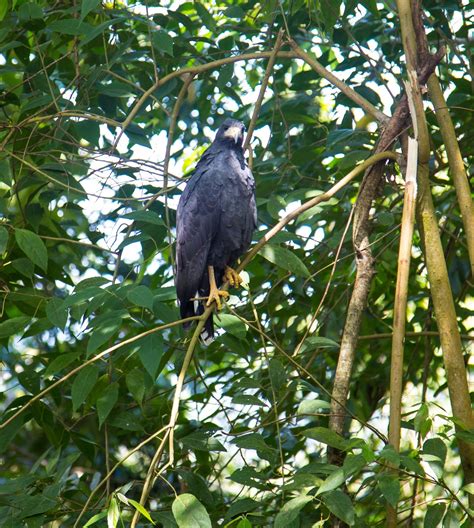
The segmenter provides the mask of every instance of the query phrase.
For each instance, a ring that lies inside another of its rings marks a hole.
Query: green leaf
[[[46,308],[46,314],[49,321],[55,326],[59,328],[64,329],[67,323],[68,316],[68,312],[66,308],[64,308],[64,303],[62,299],[54,297],[47,303]]]
[[[82,0],[81,7],[81,20],[83,20],[87,15],[87,14],[98,6],[100,2],[100,0]]]
[[[472,495],[474,495],[474,483],[469,483],[462,487],[462,491],[463,490]]]
[[[214,18],[204,6],[204,5],[198,2],[195,2],[195,7],[198,14],[202,22],[207,28],[211,30],[215,30],[216,28],[216,24]]]
[[[262,475],[250,467],[244,467],[233,472],[230,477],[231,480],[240,484],[261,490],[265,490],[268,488],[265,484],[267,480],[266,476]]]
[[[243,498],[245,499],[238,500],[230,505],[229,509],[226,515],[225,520],[227,520],[240,514],[250,512],[258,508],[259,504],[258,502],[250,498]]]
[[[8,241],[9,236],[8,231],[5,227],[1,226],[0,227],[0,254],[4,253],[6,249]],[[1,11],[1,6],[0,9]]]
[[[45,245],[39,236],[35,233],[31,231],[17,228],[15,231],[15,238],[17,243],[20,248],[32,262],[45,271],[47,270],[48,256],[47,250]]]
[[[154,47],[160,52],[163,52],[173,57],[173,47],[174,41],[172,37],[168,35],[169,34],[162,30],[158,30],[153,33],[152,38]]]
[[[91,526],[100,520],[101,520],[107,516],[107,512],[101,512],[103,513],[99,513],[90,518],[88,522],[83,526],[83,528],[87,528],[90,526]]]
[[[7,0],[2,0],[0,3],[0,23],[4,19],[6,14],[7,14],[9,6]]]
[[[148,511],[140,504],[136,501],[128,498],[128,503],[129,503],[149,521],[154,525],[156,525],[155,524],[150,515]]]
[[[161,360],[164,351],[162,337],[156,333],[154,333],[139,340],[139,350],[138,355],[143,365],[154,381],[157,375]]]
[[[354,508],[350,499],[347,494],[339,490],[335,490],[322,495],[322,500],[330,512],[350,526],[354,525],[355,521],[355,515]]]
[[[330,403],[323,400],[315,399],[317,400],[305,400],[301,402],[299,406],[297,411],[297,415],[303,415],[320,414],[321,410],[330,409]]]
[[[181,441],[185,447],[188,447],[189,449],[209,452],[210,451],[226,452],[225,447],[215,438],[203,432],[196,431],[182,438]]]
[[[97,400],[96,404],[99,422],[99,428],[100,428],[115,405],[117,401],[118,397],[118,392],[119,387],[117,382],[114,382],[106,388],[101,394]]]
[[[445,512],[446,506],[444,503],[440,503],[434,504],[428,506],[424,520],[423,528],[434,528],[438,527],[441,523],[441,521]]]
[[[93,30],[93,26],[78,19],[61,19],[63,20],[58,20],[49,24],[47,28],[52,31],[67,35],[76,36],[85,35],[89,33]]]
[[[316,492],[316,496],[326,492],[331,491],[337,488],[345,482],[345,476],[344,472],[342,468],[338,468],[329,475]]]
[[[119,329],[123,320],[119,319],[111,319],[107,320],[102,324],[96,328],[91,332],[87,347],[87,353],[88,355],[93,353],[100,347],[110,339]]]
[[[343,469],[344,473],[347,478],[351,476],[359,473],[367,464],[366,460],[362,454],[349,454],[344,458]]]
[[[378,486],[382,494],[389,504],[395,509],[400,498],[400,484],[397,475],[385,473],[378,477]]]
[[[216,325],[224,329],[231,334],[240,339],[246,339],[247,327],[243,321],[239,318],[233,315],[229,314],[219,314],[219,315],[216,321]]]
[[[214,509],[216,505],[213,494],[210,489],[207,481],[203,477],[196,473],[184,470],[178,470],[178,473],[185,483],[187,492],[195,496],[206,507]]]
[[[386,445],[382,450],[380,453],[380,458],[381,458],[387,461],[394,466],[397,467],[400,465],[400,456],[398,452],[390,445]]]
[[[91,364],[81,370],[75,378],[71,388],[71,395],[73,406],[74,413],[86,399],[92,389],[97,381],[99,374],[99,366]]]
[[[265,403],[256,396],[255,395],[239,394],[240,395],[235,395],[232,399],[232,403],[240,405],[250,405],[265,406]]]
[[[32,20],[39,19],[43,17],[43,11],[41,7],[37,3],[31,2],[26,2],[19,7],[18,11],[19,19],[24,22]],[[4,2],[7,3],[9,2]]]
[[[30,496],[26,495],[23,496],[21,502],[21,513],[16,517],[20,519],[44,513],[56,507],[57,503],[57,497],[56,500],[50,497],[46,496],[46,494],[40,495],[39,494]]]
[[[115,496],[112,496],[107,512],[107,528],[116,528],[120,517],[120,512],[117,500],[116,500]]]
[[[341,0],[320,0],[320,6],[321,14],[326,30],[330,34],[332,34],[334,27],[339,16],[340,10]]]
[[[263,257],[272,263],[299,276],[308,277],[310,276],[309,270],[296,254],[288,249],[276,245],[266,244],[259,252]]]
[[[120,216],[124,218],[133,220],[162,226],[164,223],[162,219],[156,212],[148,210],[137,210],[139,211],[134,211]]]
[[[252,449],[256,450],[260,458],[267,460],[272,463],[276,458],[278,453],[274,448],[269,446],[266,442],[262,435],[258,433],[252,433],[239,437],[233,440],[232,443],[243,449]]]
[[[457,515],[454,511],[450,510],[449,509],[443,520],[443,528],[458,528],[460,525],[460,521]],[[464,524],[464,526],[469,526],[466,524]]]
[[[303,345],[302,350],[305,352],[312,351],[318,348],[339,348],[339,343],[329,338],[321,336],[311,336],[306,338]]]
[[[382,211],[377,215],[377,220],[380,225],[388,227],[393,225],[395,221],[393,213],[392,213],[388,211]]]
[[[269,372],[270,378],[272,385],[273,390],[277,392],[286,385],[288,378],[287,374],[281,361],[275,358],[272,358],[269,363]]]
[[[0,453],[3,453],[10,445],[12,441],[23,425],[25,420],[23,416],[20,415],[11,422],[5,427],[4,424],[0,430]]]
[[[10,337],[14,335],[23,333],[26,329],[31,320],[30,317],[22,316],[18,316],[20,317],[15,317],[0,323],[0,338]]]
[[[245,12],[240,6],[236,5],[227,8],[224,13],[226,17],[240,19],[245,17]]]
[[[153,307],[154,297],[152,292],[147,286],[141,285],[133,288],[127,293],[127,297],[129,301],[138,306],[146,308],[153,312]]]
[[[420,407],[415,416],[414,421],[415,430],[420,433],[423,438],[429,430],[431,426],[431,421],[429,417],[429,413],[427,405],[424,402]]]
[[[321,427],[314,427],[316,428],[311,428],[304,431],[305,436],[316,440],[320,442],[340,450],[344,450],[347,448],[348,442],[341,436],[337,433],[327,428]]]
[[[77,358],[80,353],[80,350],[69,353],[63,353],[58,356],[49,364],[44,373],[44,377],[48,377],[60,371],[73,362]]]
[[[199,502],[195,496],[187,493],[184,493],[176,497],[172,505],[172,511],[179,528],[212,528],[211,520],[204,506]]]
[[[434,438],[431,438],[425,441],[423,445],[423,458],[428,461],[429,464],[435,474],[438,478],[442,478],[443,474],[444,466],[446,460],[447,452],[447,448],[444,442],[438,437]]]
[[[126,378],[126,384],[129,391],[137,402],[137,403],[141,405],[145,394],[145,380],[143,371],[137,368],[134,368],[127,373]]]
[[[313,500],[313,496],[303,495],[292,499],[285,503],[275,518],[274,528],[287,528],[291,523],[297,519],[301,510],[307,504]]]

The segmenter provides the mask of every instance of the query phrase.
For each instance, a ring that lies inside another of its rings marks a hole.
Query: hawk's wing
[[[202,159],[188,183],[180,199],[177,211],[176,273],[176,285],[178,297],[181,304],[187,303],[191,297],[194,297],[206,272],[206,263],[210,247],[220,221],[220,199],[221,187],[220,178],[216,177],[211,166],[212,158],[210,155],[208,159]]]

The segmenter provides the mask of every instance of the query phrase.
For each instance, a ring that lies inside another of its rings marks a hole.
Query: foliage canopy
[[[0,331],[3,426],[0,430],[0,527],[122,525],[140,511],[139,526],[325,527],[332,515],[351,526],[381,526],[388,505],[399,505],[400,517],[417,526],[467,526],[472,516],[460,478],[458,440],[473,442],[472,430],[455,431],[420,236],[415,230],[409,286],[401,453],[387,444],[390,347],[404,180],[397,164],[389,163],[373,209],[371,245],[377,268],[362,322],[351,381],[345,436],[329,429],[328,418],[339,345],[355,275],[354,254],[349,227],[362,176],[354,179],[333,197],[307,210],[279,231],[245,268],[249,288],[234,294],[220,318],[221,336],[208,348],[198,346],[186,373],[173,441],[173,466],[163,467],[170,455],[167,441],[158,468],[162,472],[143,502],[142,487],[161,439],[169,439],[173,396],[191,338],[180,327],[173,280],[173,242],[176,201],[185,179],[226,115],[250,122],[279,29],[286,31],[254,127],[252,164],[257,186],[259,240],[286,214],[325,191],[373,153],[381,127],[348,96],[298,58],[286,41],[288,37],[380,111],[391,116],[404,89],[405,60],[396,5],[387,1],[326,0],[193,2],[8,1],[0,4],[0,168],[0,286],[2,297]],[[465,164],[473,165],[472,49],[473,14],[461,0],[425,1],[425,25],[430,49],[446,46],[447,54],[437,69]],[[430,178],[461,334],[472,330],[474,300],[468,251],[441,131],[430,103],[425,112],[432,143]],[[342,468],[327,461],[327,446],[345,452]]]

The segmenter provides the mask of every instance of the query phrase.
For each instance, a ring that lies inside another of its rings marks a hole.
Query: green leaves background
[[[187,337],[180,325],[146,335],[123,346],[116,345],[179,319],[174,292],[172,246],[175,204],[182,184],[224,116],[231,115],[248,123],[266,65],[266,60],[231,62],[199,73],[183,97],[172,144],[165,205],[163,157],[176,102],[183,87],[183,77],[174,72],[234,56],[272,50],[277,28],[287,27],[292,37],[329,69],[389,114],[401,89],[402,51],[396,15],[390,2],[315,1],[150,2],[146,5],[91,1],[62,2],[11,0],[0,4],[0,286],[1,298],[0,343],[3,423],[26,405],[25,411],[0,430],[0,527],[73,526],[86,500],[113,464],[167,424]],[[363,423],[368,421],[384,433],[390,341],[380,336],[390,332],[402,190],[391,168],[374,209],[373,249],[378,266],[359,344],[348,407],[354,416],[347,439],[328,431],[329,396],[354,270],[350,235],[343,236],[358,189],[358,181],[287,226],[248,266],[249,289],[237,292],[217,322],[221,334],[213,345],[199,350],[189,372],[175,436],[175,464],[157,482],[145,511],[158,526],[325,526],[331,513],[351,526],[379,526],[398,495],[408,509],[415,475],[429,505],[415,510],[413,526],[462,525],[467,514],[444,488],[425,484],[426,471],[449,484],[465,505],[467,493],[459,488],[455,435],[445,399],[446,390],[437,337],[429,334],[406,340],[406,383],[411,395],[403,430],[409,439],[398,457]],[[370,153],[378,134],[352,102],[296,60],[279,57],[255,128],[253,168],[257,184],[259,239],[290,209],[329,188]],[[470,56],[465,46],[473,21],[458,2],[425,1],[430,45],[448,44],[448,59],[438,67],[467,166],[473,162],[471,88],[467,70]],[[449,243],[463,234],[437,125],[428,114],[435,153],[431,161],[433,190],[442,227],[449,271],[463,334],[472,326],[472,296],[468,287],[469,266],[464,245]],[[157,445],[152,441],[122,463],[110,478],[110,495],[98,493],[82,518],[85,526],[128,523],[137,508],[141,482]],[[409,331],[435,331],[421,251],[416,238],[410,287]],[[326,464],[327,445],[344,449],[348,456],[342,469]],[[147,89],[151,91],[114,149],[120,127]],[[113,346],[115,350],[82,369],[85,362]],[[404,472],[401,481],[384,467],[395,464]],[[31,399],[68,375],[42,398]],[[330,285],[314,324],[311,319]],[[291,357],[309,328],[309,332],[296,357]],[[173,76],[153,91],[156,79]],[[156,194],[158,198],[145,210],[142,204]],[[429,397],[422,402],[422,379]],[[151,526],[143,513],[140,526]]]

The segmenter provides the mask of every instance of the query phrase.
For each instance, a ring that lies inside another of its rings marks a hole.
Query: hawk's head
[[[243,123],[239,121],[234,119],[228,118],[223,123],[218,130],[214,141],[221,143],[226,143],[230,145],[235,145],[242,146],[245,127]]]

